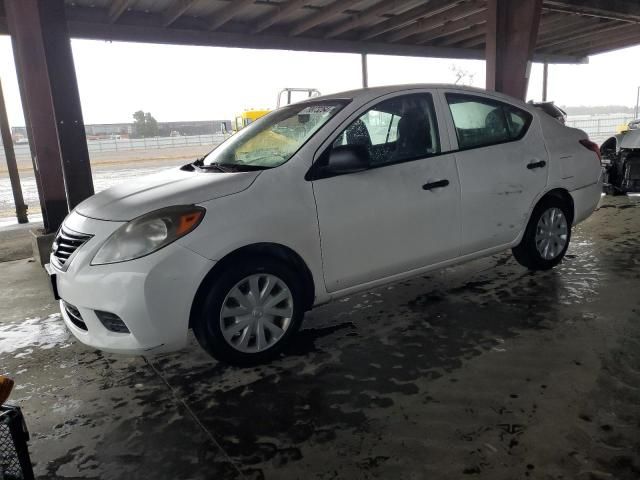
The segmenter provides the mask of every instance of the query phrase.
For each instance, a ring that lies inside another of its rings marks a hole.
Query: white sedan
[[[49,268],[66,325],[81,342],[106,351],[141,354],[174,350],[186,345],[190,327],[201,345],[217,359],[238,365],[270,360],[292,341],[306,311],[330,300],[511,248],[517,261],[531,270],[551,269],[562,260],[570,241],[572,226],[588,217],[596,207],[602,190],[599,148],[580,130],[568,128],[534,107],[507,96],[459,86],[408,85],[357,90],[311,99],[276,110],[234,135],[203,158],[183,167],[110,188],[84,201],[66,218],[55,240]]]

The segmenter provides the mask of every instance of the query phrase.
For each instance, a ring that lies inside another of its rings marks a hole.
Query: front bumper
[[[186,345],[190,311],[197,289],[215,263],[175,242],[154,253],[133,261],[97,266],[90,265],[91,260],[101,245],[122,223],[90,219],[73,212],[65,221],[65,226],[75,231],[92,234],[92,238],[79,248],[70,260],[66,272],[50,264],[55,275],[57,288],[61,301],[61,313],[66,325],[80,342],[103,351],[131,354],[158,353],[176,350]],[[108,312],[116,315],[124,322],[130,333],[119,333],[107,329],[98,318],[96,311]],[[64,306],[63,301],[75,307],[81,316],[87,330],[80,328],[71,318]]]

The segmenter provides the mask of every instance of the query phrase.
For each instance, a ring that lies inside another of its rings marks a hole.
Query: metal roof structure
[[[65,0],[66,14],[70,36],[80,38],[157,43],[335,52],[480,59],[484,57],[487,0],[185,0]],[[552,63],[583,62],[587,56],[640,43],[640,2],[632,0],[544,0],[534,60]],[[8,33],[4,12],[0,10],[0,33]]]

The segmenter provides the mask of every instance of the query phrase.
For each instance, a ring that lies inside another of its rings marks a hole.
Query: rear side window
[[[531,122],[532,116],[527,112],[511,105],[486,98],[462,94],[445,94],[451,112],[460,149],[469,149],[517,140],[523,137]]]

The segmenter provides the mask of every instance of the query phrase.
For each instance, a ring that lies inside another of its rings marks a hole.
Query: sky
[[[162,45],[84,40],[71,40],[85,124],[131,122],[133,112],[139,110],[150,112],[159,121],[231,119],[244,109],[275,108],[277,91],[285,87],[313,87],[325,94],[362,87],[360,55],[345,54]],[[576,106],[619,105],[634,106],[640,78],[640,62],[629,62],[640,57],[640,46],[592,57],[587,65],[550,65],[548,97],[559,105]],[[419,58],[370,55],[368,61],[370,86],[408,83],[453,83],[456,77],[455,70],[467,73],[464,83],[484,88],[485,78],[484,61],[472,60]],[[10,124],[14,126],[24,125],[9,36],[0,36],[0,72]],[[541,100],[542,92],[542,64],[533,64],[527,99]]]

